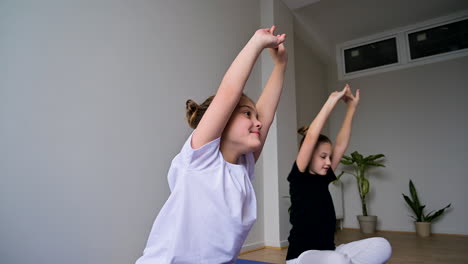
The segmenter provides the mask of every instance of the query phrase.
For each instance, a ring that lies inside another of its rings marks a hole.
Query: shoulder
[[[189,166],[194,169],[203,169],[208,167],[212,167],[223,160],[219,149],[220,143],[220,138],[215,139],[198,148],[193,148],[191,143],[193,134],[193,131],[184,144],[180,153],[181,157],[185,163]]]
[[[289,174],[288,178],[287,178],[290,182],[300,178],[302,176],[306,174],[306,172],[301,172],[298,167],[296,161],[294,161],[293,165]]]

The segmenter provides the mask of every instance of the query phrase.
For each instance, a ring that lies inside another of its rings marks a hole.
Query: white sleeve
[[[187,140],[182,148],[181,153],[183,158],[191,169],[202,170],[206,168],[211,167],[217,162],[219,162],[220,155],[220,138],[217,138],[210,142],[197,149],[193,149],[191,145],[191,140],[193,135],[193,131]]]

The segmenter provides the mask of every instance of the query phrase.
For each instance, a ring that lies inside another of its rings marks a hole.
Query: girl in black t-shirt
[[[350,264],[380,264],[386,262],[391,256],[391,247],[387,240],[377,237],[362,240],[340,245],[335,249],[334,238],[336,218],[332,199],[328,189],[329,183],[336,179],[334,172],[348,146],[350,137],[353,117],[360,99],[360,93],[359,89],[354,96],[348,84],[343,90],[333,92],[309,127],[300,128],[298,132],[304,136],[301,142],[301,146],[295,162],[289,175],[291,204],[290,213],[290,220],[292,227],[288,240],[289,246],[286,259],[288,264],[321,264],[328,263],[339,264],[343,263]],[[336,139],[336,144],[332,148],[332,142],[325,136],[320,134],[325,123],[333,109],[341,99],[347,104],[347,112],[341,128]]]

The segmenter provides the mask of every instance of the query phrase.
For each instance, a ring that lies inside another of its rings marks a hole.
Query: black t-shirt
[[[329,184],[337,178],[334,173],[330,168],[325,176],[312,174],[307,171],[300,172],[297,165],[295,161],[288,178],[290,185],[290,194],[291,200],[290,217],[290,221],[292,225],[288,239],[289,245],[286,259],[288,260],[297,258],[302,252],[309,250],[335,250],[334,236],[336,225],[336,217],[333,202],[328,187]]]

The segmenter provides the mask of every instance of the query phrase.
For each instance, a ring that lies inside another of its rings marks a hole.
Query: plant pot
[[[373,215],[368,216],[358,215],[357,218],[359,222],[361,232],[365,234],[371,234],[375,233],[377,221],[377,216],[371,216]]]
[[[431,222],[415,222],[416,230],[417,235],[421,237],[429,237],[431,234]]]

